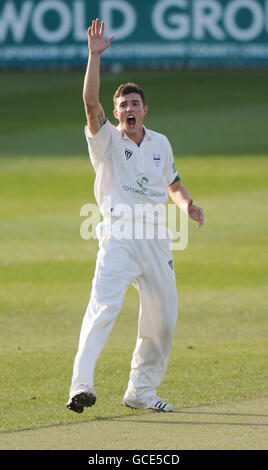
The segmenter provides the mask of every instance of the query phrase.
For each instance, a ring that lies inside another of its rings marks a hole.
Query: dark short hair
[[[143,106],[147,105],[146,104],[144,93],[142,89],[139,86],[132,82],[127,82],[129,83],[122,84],[119,86],[115,93],[113,99],[115,105],[117,99],[121,96],[123,96],[131,93],[135,93],[139,94],[143,103]]]

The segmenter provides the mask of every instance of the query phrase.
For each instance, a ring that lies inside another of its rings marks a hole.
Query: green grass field
[[[14,73],[2,73],[0,92],[1,111],[0,156],[1,219],[0,244],[1,381],[0,398],[1,431],[37,428],[64,423],[83,422],[127,415],[129,411],[120,404],[128,380],[130,361],[136,338],[139,301],[137,293],[132,286],[127,293],[123,308],[106,346],[97,363],[95,385],[98,397],[96,406],[79,416],[65,409],[82,318],[89,298],[97,248],[96,240],[85,241],[80,236],[80,209],[83,204],[94,201],[93,190],[94,173],[89,161],[83,131],[85,122],[82,98],[83,72],[55,73]],[[158,391],[160,396],[171,401],[176,408],[268,396],[267,298],[267,218],[266,214],[268,158],[268,71],[209,71],[184,71],[124,72],[118,76],[105,71],[102,76],[101,100],[108,116],[112,121],[112,94],[121,82],[132,80],[144,87],[150,109],[145,126],[166,134],[173,145],[178,171],[197,204],[205,208],[205,224],[200,230],[193,222],[189,222],[189,244],[187,250],[174,252],[175,266],[180,303],[180,313],[174,338],[172,354],[166,377]]]

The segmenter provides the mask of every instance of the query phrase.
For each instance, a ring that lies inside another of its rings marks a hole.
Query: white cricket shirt
[[[90,159],[96,174],[94,186],[94,194],[101,213],[104,217],[117,216],[116,211],[119,205],[126,204],[130,207],[134,216],[136,205],[147,204],[155,205],[167,203],[168,197],[168,187],[178,176],[170,143],[165,136],[157,132],[149,130],[144,127],[145,135],[139,146],[127,136],[120,126],[115,127],[108,120],[93,137],[86,125],[85,130]]]

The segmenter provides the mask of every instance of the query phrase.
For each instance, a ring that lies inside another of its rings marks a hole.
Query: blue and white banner
[[[254,65],[268,65],[268,0],[105,0],[0,0],[0,67],[51,66],[63,67],[70,66],[85,66],[88,57],[87,36],[87,29],[93,18],[98,17],[105,22],[105,29],[107,36],[113,34],[115,38],[111,46],[103,55],[102,62],[107,65],[118,64],[138,66],[185,65],[223,65],[227,66]]]

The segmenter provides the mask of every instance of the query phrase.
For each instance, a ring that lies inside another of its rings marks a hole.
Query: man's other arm
[[[204,222],[204,218],[203,209],[193,204],[193,201],[186,187],[180,181],[176,181],[168,187],[169,196],[178,207],[185,212],[187,212],[190,218],[198,222],[200,227]]]

